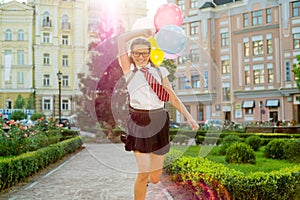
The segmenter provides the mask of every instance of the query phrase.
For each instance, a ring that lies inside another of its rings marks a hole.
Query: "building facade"
[[[35,111],[44,113],[48,117],[58,117],[60,108],[62,117],[68,117],[76,114],[76,103],[75,96],[80,94],[78,83],[78,74],[85,66],[88,55],[88,45],[94,40],[96,36],[95,32],[102,19],[103,13],[110,11],[108,14],[121,23],[127,32],[136,19],[147,16],[146,0],[140,0],[130,1],[128,0],[107,2],[95,0],[59,0],[55,1],[51,0],[27,0],[27,3],[22,3],[15,1],[0,4],[0,29],[2,34],[0,38],[1,51],[0,62],[1,60],[0,77],[0,112],[11,112],[15,101],[18,95],[21,94],[22,98],[28,98],[30,94],[34,94],[35,100]],[[58,72],[62,72],[61,83],[61,94],[59,103],[59,87]]]
[[[176,91],[187,106],[197,117],[198,122],[208,119],[224,119],[238,122],[269,121],[273,122],[294,120],[300,123],[299,106],[299,93],[292,70],[292,65],[297,62],[295,56],[300,54],[299,38],[300,30],[300,1],[286,0],[261,1],[257,0],[216,0],[212,1],[178,0],[177,5],[184,11],[185,19],[182,26],[188,36],[189,40],[186,50],[178,60]],[[178,114],[177,121],[183,121],[182,117]]]
[[[34,64],[32,47],[34,42],[33,38],[34,9],[30,6],[14,1],[4,4],[0,4],[0,19],[1,23],[0,47],[1,50],[0,59],[0,109],[13,109],[14,102],[19,94],[24,98],[29,98],[29,95],[34,92]],[[7,111],[2,110],[3,113],[7,114],[11,111]]]

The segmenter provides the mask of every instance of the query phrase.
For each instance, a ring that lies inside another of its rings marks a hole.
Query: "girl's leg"
[[[149,177],[151,182],[155,184],[157,184],[160,180],[162,174],[162,170],[164,161],[164,155],[150,154],[150,172]]]
[[[138,169],[138,173],[135,181],[134,190],[134,200],[144,200],[146,197],[146,189],[148,181],[149,174],[150,168],[150,154],[145,153],[141,153],[137,151],[134,152],[134,153],[137,163]]]

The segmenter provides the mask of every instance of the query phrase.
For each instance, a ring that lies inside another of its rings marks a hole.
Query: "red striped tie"
[[[147,81],[150,86],[157,95],[160,100],[165,102],[169,101],[169,94],[163,87],[154,77],[149,71],[149,68],[145,67],[141,68],[141,70],[144,74]]]

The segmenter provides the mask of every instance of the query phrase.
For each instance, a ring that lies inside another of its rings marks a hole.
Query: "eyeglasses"
[[[140,57],[141,54],[143,57],[148,57],[150,53],[151,52],[134,52],[133,50],[132,55],[135,57]]]

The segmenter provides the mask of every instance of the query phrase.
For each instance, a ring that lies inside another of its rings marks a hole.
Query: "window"
[[[248,115],[253,115],[253,108],[245,108],[245,114]]]
[[[259,55],[263,55],[264,51],[263,50],[263,41],[261,40],[257,40],[259,41],[254,41],[253,44],[253,53],[255,56]]]
[[[43,56],[43,64],[45,65],[49,65],[50,63],[50,54],[48,53],[44,53]]]
[[[69,100],[67,99],[62,99],[62,110],[69,110]]]
[[[293,17],[297,17],[300,16],[300,1],[296,1],[298,2],[293,2],[292,5],[293,13]]]
[[[228,32],[224,33],[221,33],[221,46],[224,47],[229,45],[229,41]]]
[[[249,42],[244,42],[244,55],[245,57],[249,57],[250,53],[250,46]]]
[[[185,10],[185,0],[178,0],[178,4],[179,8],[183,11]]]
[[[61,20],[62,26],[61,24],[62,27],[60,28],[65,29],[70,29],[69,17],[67,15],[63,15],[61,19],[63,20]]]
[[[221,61],[222,63],[221,62],[222,66],[222,74],[229,74],[230,73],[230,69],[229,60],[225,60]]]
[[[204,88],[208,88],[208,71],[204,71]]]
[[[285,77],[286,81],[291,81],[291,74],[290,61],[285,61]]]
[[[62,58],[62,66],[69,66],[69,56],[67,55],[63,55]]]
[[[263,17],[261,9],[260,11],[256,11],[252,12],[252,24],[253,26],[260,25],[261,25],[263,21]]]
[[[9,29],[7,29],[5,33],[5,40],[10,41],[12,40],[12,31]]]
[[[43,33],[43,43],[50,43],[50,33]]]
[[[68,35],[62,35],[62,45],[69,45],[69,39]]]
[[[266,23],[272,23],[272,16],[271,9],[267,9],[266,12]]]
[[[300,49],[300,33],[297,33],[293,34],[293,45],[294,49]]]
[[[178,57],[177,61],[178,59],[178,64],[183,64],[184,62],[183,56],[182,58],[181,56],[179,57]]]
[[[272,54],[272,40],[270,39],[271,40],[267,40],[267,52],[268,54]]]
[[[262,69],[257,69],[259,70],[254,70],[254,84],[263,84],[264,82],[264,70]]]
[[[47,74],[43,76],[43,85],[46,86],[50,86],[50,76],[51,75]]]
[[[64,87],[68,87],[69,85],[69,77],[67,75],[63,75],[62,78],[62,86]]]
[[[194,22],[190,23],[190,35],[197,35],[199,32],[198,22]]]
[[[273,83],[274,79],[274,73],[272,68],[269,68],[268,71],[268,83]]]
[[[190,50],[191,60],[193,62],[199,62],[199,49],[192,49]]]
[[[18,39],[19,41],[23,41],[24,39],[24,31],[20,29],[18,32]]]
[[[51,27],[52,26],[51,23],[49,11],[48,13],[47,11],[43,13],[43,27]]]
[[[51,110],[51,99],[43,99],[43,110]]]
[[[251,79],[250,75],[250,71],[245,71],[245,85],[250,85],[250,81]]]
[[[191,78],[191,84],[192,88],[200,88],[200,75],[192,75]]]
[[[248,27],[249,25],[249,17],[248,13],[244,13],[246,14],[243,14],[243,25],[244,27]]]
[[[185,89],[185,83],[186,77],[179,77],[178,80],[179,86],[178,84],[178,89],[181,89],[179,90],[184,89]]]
[[[223,90],[223,101],[230,101],[230,89],[231,88],[226,87],[222,88]]]
[[[197,115],[197,120],[202,121],[204,120],[204,106],[202,104],[198,104],[197,109],[198,117]]]
[[[197,2],[199,1],[195,0],[191,0],[190,3],[190,8],[197,8],[198,7]]]
[[[24,51],[22,50],[18,50],[17,53],[17,64],[20,65],[24,65]]]
[[[19,84],[23,84],[24,82],[24,73],[22,72],[18,72],[17,75],[17,83]]]

